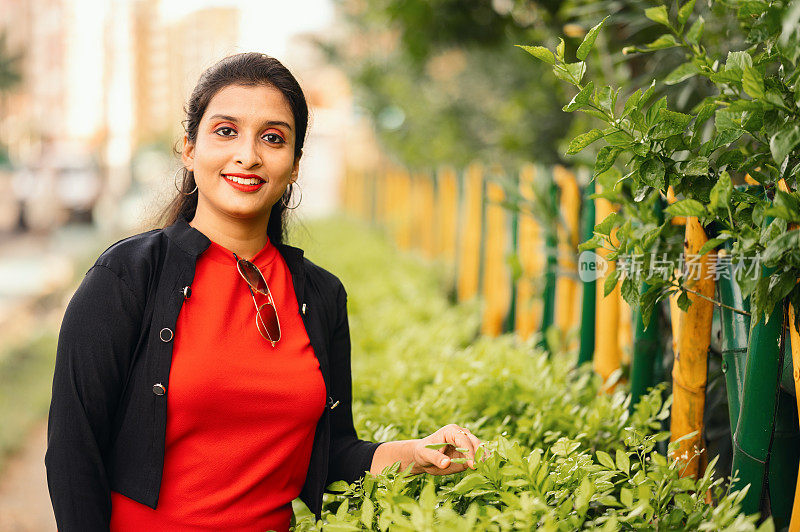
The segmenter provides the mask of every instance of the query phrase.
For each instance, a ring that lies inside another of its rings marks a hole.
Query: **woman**
[[[293,499],[299,496],[319,518],[324,487],[335,480],[354,481],[368,471],[375,474],[398,461],[414,473],[451,474],[472,466],[478,438],[456,425],[447,425],[424,439],[376,443],[358,440],[352,421],[349,331],[344,287],[335,276],[304,258],[302,250],[284,244],[285,216],[298,171],[308,120],[307,102],[296,80],[280,62],[260,53],[229,56],[205,71],[188,101],[182,152],[183,178],[178,195],[165,212],[165,227],[123,239],[106,250],[88,272],[68,305],[60,331],[48,427],[47,477],[56,518],[60,531],[129,530],[288,530]],[[427,444],[448,444],[434,450]],[[451,461],[466,456],[466,464]]]

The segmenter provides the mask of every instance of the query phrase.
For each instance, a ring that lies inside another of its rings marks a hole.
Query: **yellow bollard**
[[[412,236],[412,227],[413,219],[411,208],[412,207],[411,196],[413,192],[413,183],[408,171],[404,169],[400,169],[398,173],[398,194],[396,207],[397,233],[398,234],[397,243],[400,249],[407,251],[411,249],[413,243]]]
[[[577,276],[577,248],[580,242],[580,210],[581,196],[575,175],[560,165],[556,165],[553,170],[553,178],[560,191],[560,208],[563,224],[559,224],[558,231],[558,265],[559,275],[556,282],[555,311],[555,323],[562,336],[566,337],[573,327],[577,325],[576,320],[578,313],[576,299],[578,292],[578,283],[575,278],[568,275]]]
[[[689,292],[688,296],[692,303],[687,312],[680,312],[680,318],[677,349],[673,367],[673,401],[671,417],[671,442],[696,431],[696,435],[679,443],[675,456],[681,456],[685,453],[692,457],[694,452],[705,448],[702,438],[708,354],[713,316],[713,303]],[[696,217],[687,217],[684,247],[687,267],[683,278],[684,286],[700,293],[709,298],[713,298],[715,291],[715,282],[710,272],[710,263],[716,260],[716,251],[712,250],[695,261],[693,259],[707,239],[706,233]],[[682,472],[682,476],[696,477],[702,473],[699,459],[692,459]],[[693,262],[700,267],[689,267]]]
[[[484,306],[482,317],[481,333],[488,336],[499,336],[503,331],[503,323],[509,307],[510,295],[510,283],[509,274],[506,264],[506,258],[508,243],[508,223],[506,210],[500,204],[505,198],[504,191],[498,183],[489,181],[487,185],[486,226],[486,234],[484,242],[484,263],[482,289],[484,301]]]
[[[438,218],[438,222],[435,228],[437,232],[437,245],[438,255],[443,258],[447,266],[454,266],[456,261],[456,254],[458,222],[458,187],[456,171],[450,166],[440,168],[437,177],[436,199]]]
[[[517,282],[517,296],[515,314],[515,330],[522,339],[527,339],[538,330],[542,312],[542,302],[540,290],[537,289],[537,282],[542,278],[544,266],[543,248],[541,230],[539,224],[530,212],[523,210],[519,213],[518,224],[518,252],[521,270],[521,276]],[[536,167],[532,164],[528,163],[521,168],[519,181],[520,193],[526,200],[533,201],[534,197],[533,183],[536,176]]]
[[[479,163],[472,163],[467,167],[465,182],[465,197],[461,207],[462,211],[460,216],[461,226],[458,255],[459,259],[457,290],[458,301],[463,302],[471,299],[478,294],[480,260],[483,190],[483,169]]]
[[[604,382],[621,366],[621,356],[619,348],[620,294],[620,283],[618,282],[614,289],[608,296],[604,296],[604,286],[605,280],[616,268],[616,261],[607,261],[608,267],[606,273],[597,280],[597,294],[595,346],[595,355],[593,361],[595,372],[600,375]],[[603,198],[597,198],[596,203],[596,223],[600,223],[604,219],[614,210],[611,202]],[[604,259],[608,251],[599,247],[596,251]],[[612,242],[617,245],[615,241],[616,229],[612,233]],[[598,183],[598,193],[600,188]]]
[[[419,206],[418,213],[417,228],[420,244],[420,249],[423,255],[429,259],[433,259],[436,255],[436,234],[434,230],[436,226],[435,192],[433,180],[431,176],[427,174],[418,174],[418,196],[414,202]]]
[[[620,312],[619,333],[618,339],[619,345],[620,359],[622,364],[630,364],[631,360],[631,355],[633,347],[633,312],[629,303],[624,300],[620,290],[619,299]]]

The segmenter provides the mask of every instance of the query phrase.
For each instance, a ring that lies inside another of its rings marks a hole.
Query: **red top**
[[[156,510],[112,491],[111,531],[288,531],[292,511],[290,502],[299,495],[306,478],[316,425],[325,407],[325,384],[299,312],[290,271],[277,249],[269,242],[251,261],[259,267],[276,302],[282,337],[274,347],[257,332],[256,311],[248,286],[238,272],[233,253],[214,242],[198,257],[191,295],[183,304],[177,320],[169,381],[166,396],[168,410],[163,477]],[[260,305],[267,298],[255,294]]]

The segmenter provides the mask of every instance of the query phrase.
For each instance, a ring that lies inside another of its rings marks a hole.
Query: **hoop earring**
[[[282,195],[280,201],[282,205],[284,208],[292,210],[298,208],[302,200],[302,188],[301,190],[298,184],[298,190],[300,190],[300,199],[295,206],[291,207],[286,203],[286,195]],[[287,189],[291,189],[294,184],[295,183],[290,183],[289,187],[287,187]]]
[[[175,185],[175,187],[178,191],[180,193],[185,196],[189,196],[193,194],[198,189],[197,184],[195,187],[192,191],[188,193],[184,193],[178,185],[177,180],[177,175],[181,170],[185,170],[185,167],[181,167],[176,170],[176,171],[173,176],[173,180]]]

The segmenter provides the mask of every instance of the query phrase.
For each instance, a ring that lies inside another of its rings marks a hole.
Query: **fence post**
[[[596,284],[597,296],[595,351],[593,362],[595,372],[606,382],[615,371],[620,368],[621,359],[618,342],[620,309],[619,304],[620,283],[618,283],[612,292],[605,296],[604,291],[605,280],[616,267],[615,261],[608,261],[605,275],[599,278]],[[596,223],[599,223],[614,211],[611,201],[600,197],[596,201]],[[605,260],[608,252],[602,248],[598,248],[597,254]],[[616,228],[611,235],[612,240],[616,240]]]
[[[691,304],[686,312],[680,312],[680,329],[678,341],[678,347],[673,366],[673,402],[671,416],[671,442],[694,432],[698,432],[692,437],[681,441],[676,452],[677,457],[688,455],[689,460],[682,472],[682,476],[697,477],[701,472],[702,455],[692,456],[697,452],[706,453],[702,438],[707,373],[708,351],[710,344],[714,304],[694,294],[688,293]],[[717,254],[713,250],[699,258],[700,272],[692,273],[689,267],[683,277],[686,286],[708,298],[713,298],[715,282],[710,273],[709,263]],[[697,217],[687,217],[684,246],[686,262],[689,266],[689,257],[696,256],[701,247],[707,240],[707,236]]]
[[[742,511],[748,514],[760,511],[765,485],[765,465],[767,461],[774,427],[779,373],[782,367],[779,340],[784,322],[783,315],[783,305],[779,302],[772,311],[767,322],[760,318],[752,328],[749,341],[741,400],[741,404],[737,427],[733,437],[733,452],[732,475],[736,478],[731,484],[732,489],[738,490],[750,483],[750,488],[742,502]],[[762,268],[762,275],[767,276],[772,273],[772,269]]]
[[[658,317],[658,306],[653,309],[648,327],[645,329],[642,317],[640,305],[633,313],[633,320],[635,325],[632,348],[631,373],[631,400],[629,408],[630,413],[634,412],[637,403],[642,395],[646,394],[648,389],[657,384],[656,373],[656,364],[661,364],[663,359],[663,351],[660,339],[661,335],[660,324]],[[659,225],[663,222],[663,205],[659,198],[654,205],[654,209]],[[640,292],[641,296],[649,289],[648,283],[643,283]]]
[[[563,224],[559,224],[557,232],[558,244],[557,266],[559,274],[556,281],[555,298],[555,321],[562,338],[566,339],[574,326],[576,311],[577,282],[575,278],[577,274],[577,248],[579,244],[580,218],[580,191],[574,174],[560,165],[556,165],[553,170],[553,178],[560,191],[559,205]]]
[[[481,241],[483,190],[483,169],[478,163],[472,163],[467,167],[464,186],[465,192],[462,204],[458,273],[457,294],[459,303],[469,300],[478,294],[481,247]]]
[[[544,227],[545,239],[545,267],[544,278],[545,282],[542,296],[543,304],[542,319],[540,329],[542,335],[538,345],[539,347],[548,348],[546,338],[546,334],[549,328],[554,324],[555,314],[556,268],[557,270],[557,247],[558,243],[556,227],[550,226]],[[547,191],[548,191],[547,205],[557,205],[558,198],[557,193],[558,191],[551,174],[544,177],[548,179]]]
[[[794,307],[790,303],[788,326],[791,345],[791,354],[794,368],[793,375],[797,408],[800,416],[800,332],[796,329],[795,324],[796,316]],[[795,532],[800,531],[800,466],[798,466],[797,476],[797,480],[795,484],[794,499],[789,528],[790,532]]]
[[[537,289],[542,272],[544,261],[542,257],[541,227],[533,215],[527,212],[520,212],[518,227],[518,252],[522,274],[517,283],[517,296],[515,318],[515,328],[521,338],[526,339],[537,330],[540,322],[542,310],[542,302]],[[535,196],[533,187],[537,169],[533,164],[527,163],[521,168],[519,178],[520,195],[529,203],[533,203]]]
[[[506,216],[506,211],[501,204],[505,198],[505,194],[501,185],[493,181],[487,182],[486,228],[486,236],[483,249],[484,261],[482,289],[484,302],[481,333],[488,336],[499,336],[503,331],[503,324],[508,308],[509,290],[508,271],[506,267],[505,257],[507,250],[507,238],[508,232]],[[494,169],[495,175],[498,170]]]
[[[595,347],[595,317],[597,294],[596,281],[593,276],[591,281],[583,281],[582,286],[580,347],[579,345],[578,366],[592,361]],[[595,200],[591,198],[595,190],[595,182],[592,178],[584,190],[582,212],[582,240],[586,241],[593,237],[595,221]]]

